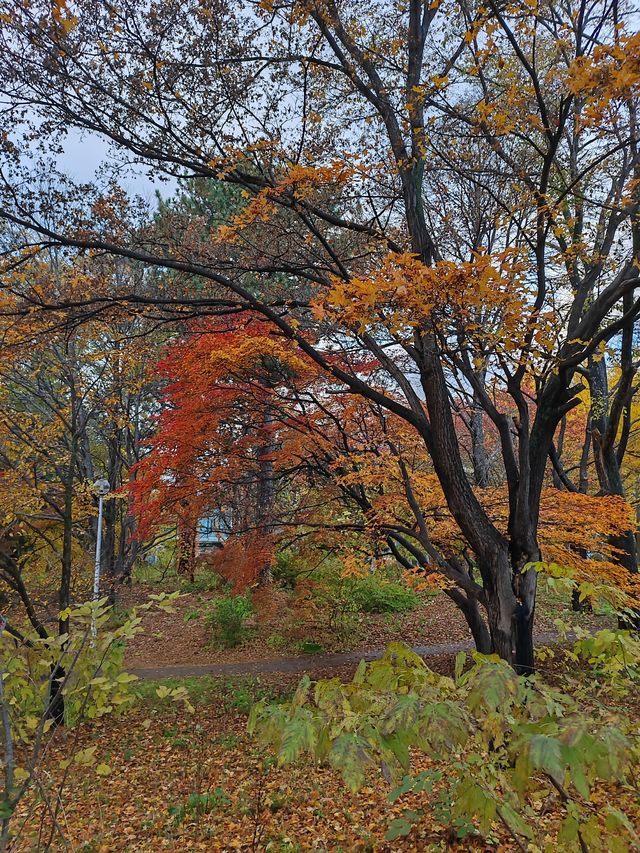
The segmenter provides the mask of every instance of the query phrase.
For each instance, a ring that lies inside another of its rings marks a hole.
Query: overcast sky
[[[89,182],[94,180],[101,165],[112,161],[109,156],[109,145],[98,136],[86,134],[81,135],[72,129],[65,140],[65,153],[58,158],[59,169],[78,182]],[[150,202],[155,204],[155,194],[158,190],[165,197],[172,195],[176,187],[175,181],[165,182],[153,181],[138,167],[122,168],[119,174],[119,180],[124,189],[131,194],[139,195]]]

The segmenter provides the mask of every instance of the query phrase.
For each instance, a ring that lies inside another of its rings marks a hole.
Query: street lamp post
[[[103,502],[105,497],[109,492],[111,487],[109,481],[105,479],[97,479],[93,485],[94,489],[98,496],[99,504],[96,542],[95,561],[93,592],[93,600],[98,601],[100,594],[101,551],[102,543]],[[95,612],[92,618],[92,636],[96,637],[96,631]]]

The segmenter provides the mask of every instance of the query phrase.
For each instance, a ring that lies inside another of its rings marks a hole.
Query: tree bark
[[[272,412],[266,411],[264,418],[263,429],[264,439],[258,452],[258,474],[256,512],[258,533],[263,543],[268,546],[273,532],[273,515],[275,491],[274,486],[274,471],[272,455],[275,450],[275,446],[270,428],[273,421]],[[271,573],[271,563],[270,554],[266,554],[259,569],[257,579],[259,584],[265,584],[269,582]]]

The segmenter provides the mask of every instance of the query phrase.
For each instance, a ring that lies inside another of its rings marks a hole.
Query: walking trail
[[[286,673],[302,673],[336,668],[349,665],[357,665],[361,660],[370,661],[382,658],[385,649],[376,650],[358,650],[341,653],[307,656],[286,657],[222,664],[191,664],[127,669],[130,673],[146,680],[157,680],[165,678],[174,678],[206,676],[230,676],[281,672]],[[424,658],[455,654],[461,651],[472,651],[475,647],[471,641],[457,643],[445,643],[412,647],[414,652]],[[557,638],[557,634],[540,634],[535,639],[536,643],[544,645],[554,642]]]

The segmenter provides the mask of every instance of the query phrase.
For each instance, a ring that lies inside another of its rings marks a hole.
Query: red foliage
[[[274,555],[273,541],[254,532],[246,534],[234,535],[227,540],[222,548],[218,549],[207,555],[207,562],[211,569],[232,584],[233,593],[239,593],[257,584],[265,574],[270,569]]]

